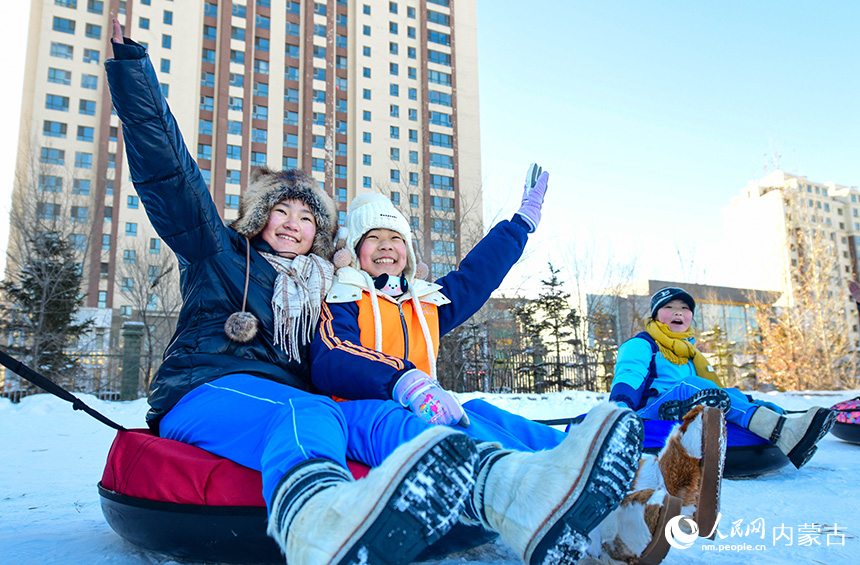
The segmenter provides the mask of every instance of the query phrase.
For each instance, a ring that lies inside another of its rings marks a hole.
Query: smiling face
[[[309,208],[304,202],[297,200],[285,200],[275,205],[270,212],[268,222],[261,236],[278,254],[288,258],[307,254],[311,249],[316,232],[315,218]]]
[[[667,325],[671,331],[678,333],[686,332],[689,328],[692,322],[693,312],[688,304],[682,300],[678,299],[674,299],[669,302],[658,310],[656,316],[656,321],[660,322]]]
[[[384,273],[394,277],[401,275],[407,266],[407,248],[404,238],[398,232],[387,229],[372,229],[365,235],[358,252],[360,268],[375,278]]]

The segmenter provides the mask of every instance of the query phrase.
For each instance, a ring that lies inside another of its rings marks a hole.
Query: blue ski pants
[[[313,394],[279,383],[247,374],[233,374],[199,386],[188,393],[164,416],[159,425],[161,436],[188,443],[261,472],[264,499],[269,506],[277,483],[295,465],[312,458],[327,458],[345,467],[347,458],[374,467],[380,465],[396,447],[416,437],[431,425],[393,401],[375,399],[335,402],[327,396]],[[555,447],[565,438],[565,433],[497,408],[478,399],[463,404],[472,421],[469,429],[455,428],[478,440],[499,442],[505,448],[523,451],[535,451]]]
[[[718,388],[712,381],[696,376],[686,378],[673,387],[650,399],[647,405],[638,411],[639,415],[644,419],[659,419],[659,406],[665,402],[675,400],[684,400],[705,389],[714,389]],[[746,395],[736,388],[722,389],[730,396],[731,406],[725,417],[726,421],[747,429],[750,418],[759,405],[750,402]]]

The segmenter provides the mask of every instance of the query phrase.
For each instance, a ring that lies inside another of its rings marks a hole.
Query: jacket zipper
[[[404,350],[403,359],[406,360],[408,359],[408,354],[409,344],[407,326],[405,321],[405,317],[402,308],[402,304],[398,303],[398,307],[400,316],[403,333],[404,341]]]

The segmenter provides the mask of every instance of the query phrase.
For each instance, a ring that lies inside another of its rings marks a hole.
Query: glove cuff
[[[418,369],[411,369],[402,375],[395,384],[393,390],[393,399],[403,406],[408,408],[416,395],[428,389],[433,386],[433,382],[427,374]]]

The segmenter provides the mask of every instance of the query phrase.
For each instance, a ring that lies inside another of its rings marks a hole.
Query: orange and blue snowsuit
[[[412,282],[404,295],[397,300],[378,292],[379,324],[375,320],[366,278],[358,270],[348,267],[339,269],[322,311],[318,331],[311,347],[311,374],[314,385],[322,392],[341,399],[354,400],[372,398],[390,400],[395,383],[406,371],[417,368],[432,375],[429,349],[437,356],[440,337],[464,322],[480,309],[522,254],[528,235],[526,224],[516,215],[513,220],[499,222],[462,261],[458,269],[432,283],[419,280]],[[478,399],[463,404],[473,424],[465,432],[478,439],[499,442],[508,449],[539,450],[555,447],[565,436],[556,430],[509,413]],[[431,340],[429,348],[414,305],[413,296],[418,298]],[[381,327],[381,348],[376,349],[376,327]]]

